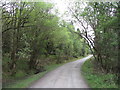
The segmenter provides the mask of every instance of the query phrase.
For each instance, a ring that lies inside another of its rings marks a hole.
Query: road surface
[[[88,88],[88,86],[84,80],[81,74],[81,70],[80,70],[82,65],[84,62],[85,61],[93,56],[91,55],[88,56],[82,59],[68,63],[62,66],[61,66],[54,70],[50,72],[49,72],[45,75],[39,80],[30,86],[30,88]]]

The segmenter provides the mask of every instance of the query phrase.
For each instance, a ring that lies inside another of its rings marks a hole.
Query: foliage
[[[79,57],[79,58],[72,59],[59,64],[54,63],[46,66],[45,65],[46,71],[44,71],[40,73],[33,75],[26,77],[28,78],[19,79],[21,80],[16,79],[18,80],[14,83],[10,82],[10,84],[4,86],[4,88],[27,88],[28,87],[34,82],[46,74],[46,73],[51,71],[58,67],[59,67],[69,62],[77,60],[83,57]]]
[[[82,4],[86,4],[85,8],[79,10],[81,5],[81,3],[77,2],[73,3],[75,4],[73,8],[69,8],[75,20],[73,22],[75,21],[76,22],[82,26],[82,28],[79,28],[77,33],[86,41],[96,61],[97,67],[101,69],[101,71],[103,71],[107,73],[114,73],[118,78],[115,80],[118,81],[117,84],[119,84],[119,79],[120,75],[119,76],[120,70],[119,61],[118,61],[120,49],[119,48],[119,37],[120,31],[119,33],[120,25],[120,2],[92,2],[84,3]],[[89,30],[91,33],[92,30],[93,34],[89,34]],[[90,30],[91,28],[91,31]]]
[[[95,64],[92,63],[96,61],[92,58],[93,59],[90,59],[84,63],[83,67],[82,65],[82,70],[83,72],[82,73],[84,76],[86,80],[91,88],[118,88],[118,87],[115,82],[116,82],[115,79],[116,78],[115,74],[110,73],[104,74],[106,73],[101,73],[100,71],[95,69],[94,66],[95,68]]]
[[[54,16],[51,12],[53,5],[49,3],[41,2],[4,2],[2,8],[2,18],[3,24],[2,35],[3,63],[3,75],[4,75],[8,75],[8,77],[18,78],[23,77],[27,75],[36,74],[40,72],[42,72],[46,70],[45,66],[46,66],[53,63],[61,63],[72,58],[86,55],[88,52],[88,48],[86,44],[83,39],[81,39],[78,35],[73,32],[74,28],[72,24],[64,21],[60,21],[60,18],[55,15]],[[7,83],[7,76],[6,76],[2,79],[4,83],[4,79]]]

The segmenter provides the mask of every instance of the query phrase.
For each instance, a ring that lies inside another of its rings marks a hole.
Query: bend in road
[[[84,62],[88,59],[92,57],[92,55],[90,55],[82,59],[71,62],[63,65],[52,71],[48,73],[39,80],[30,86],[30,88],[89,88],[87,84],[83,78],[81,74],[81,67]]]

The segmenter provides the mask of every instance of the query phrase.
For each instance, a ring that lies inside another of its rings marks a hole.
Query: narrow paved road
[[[82,59],[68,63],[62,66],[61,66],[54,70],[48,73],[39,80],[29,87],[32,88],[88,88],[88,87],[83,78],[81,74],[81,69],[80,71],[81,66],[84,62],[85,61],[93,56],[91,55],[88,56]]]

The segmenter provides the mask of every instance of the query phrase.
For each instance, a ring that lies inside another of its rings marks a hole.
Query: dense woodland
[[[77,22],[83,27],[81,31],[80,29],[79,35],[85,39],[88,43],[90,49],[94,57],[95,68],[97,68],[101,71],[105,73],[114,73],[116,76],[115,80],[117,81],[116,83],[120,85],[120,65],[119,59],[120,47],[119,39],[120,33],[120,2],[91,2],[87,3],[86,7],[81,11],[78,9],[81,9],[80,4],[81,6],[81,2],[75,2],[72,8],[69,8],[69,10],[72,14],[75,19],[75,22]],[[89,28],[90,27],[94,32],[94,38],[93,40],[92,35],[89,35],[88,31],[90,31]],[[85,22],[86,24],[86,25],[84,24]],[[79,29],[78,30],[79,32]]]
[[[108,73],[112,73],[116,74],[116,81],[118,81],[120,67],[120,63],[118,62],[120,46],[119,44],[120,28],[120,2],[113,2],[115,3],[108,2],[102,3],[104,2],[92,2],[86,3],[86,7],[82,11],[81,8],[81,3],[77,2],[74,3],[72,7],[68,7],[68,13],[72,15],[72,19],[68,22],[61,20],[61,18],[54,14],[52,14],[52,8],[54,7],[52,4],[43,2],[7,2],[2,4],[2,21],[3,25],[2,30],[2,53],[3,57],[2,61],[3,69],[3,81],[7,79],[9,78],[7,77],[18,77],[20,74],[24,76],[27,75],[35,74],[39,72],[41,72],[45,70],[44,66],[48,65],[52,63],[61,63],[72,58],[76,58],[82,56],[92,53],[94,57],[95,65],[103,72]],[[76,32],[73,23],[77,23],[76,22],[80,24],[82,28],[78,28]],[[92,38],[93,36],[88,34],[89,28],[90,26],[94,34],[94,38]]]
[[[3,47],[2,45],[3,53],[3,79],[7,80],[7,77],[19,77],[19,75],[34,74],[41,72],[45,70],[44,66],[53,63],[61,63],[66,60],[79,57],[79,56],[83,56],[89,53],[89,50],[84,39],[83,39],[78,35],[74,33],[74,28],[72,24],[71,23],[60,20],[60,18],[50,12],[53,6],[49,3],[40,2],[34,3],[19,2],[21,3],[12,2],[10,3],[4,3],[2,8],[3,8],[2,16],[3,24],[2,38],[3,42],[2,41]]]
[[[100,69],[100,71],[104,72],[105,73],[114,73],[116,76],[115,80],[117,84],[120,84],[119,78],[120,76],[120,62],[117,60],[119,60],[120,46],[119,40],[120,32],[120,2],[91,2],[87,3],[87,5],[82,12],[78,9],[81,9],[80,4],[81,6],[81,2],[76,2],[75,4],[74,2],[73,8],[69,8],[69,9],[73,16],[74,19],[75,17],[75,22],[77,22],[83,27],[81,31],[80,29],[79,35],[84,38],[84,40],[88,42],[89,47],[93,55],[95,60],[94,62],[96,66],[94,67]],[[92,35],[89,35],[88,31],[90,31],[89,29],[90,27],[92,31],[94,31],[94,38],[93,40]],[[79,32],[79,29],[78,30]]]

